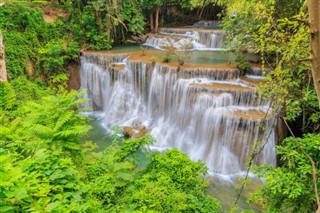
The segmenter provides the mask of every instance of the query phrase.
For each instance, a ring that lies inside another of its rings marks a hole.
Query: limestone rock
[[[146,134],[150,132],[149,131],[146,127],[142,126],[138,125],[140,126],[136,125],[138,126],[129,127],[127,126],[123,127],[123,133],[126,138],[138,138],[142,137]]]
[[[7,80],[7,76],[5,60],[5,54],[3,42],[3,37],[1,33],[0,34],[0,81],[6,82]]]

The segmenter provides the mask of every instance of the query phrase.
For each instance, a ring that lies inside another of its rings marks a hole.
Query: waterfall
[[[175,147],[189,155],[191,159],[204,161],[209,169],[210,174],[231,176],[240,173],[246,169],[246,162],[252,148],[257,141],[266,145],[256,159],[255,164],[267,163],[275,164],[275,137],[273,117],[268,111],[270,102],[260,99],[254,87],[239,80],[240,74],[237,69],[199,68],[181,68],[179,72],[175,67],[166,66],[158,64],[154,66],[148,63],[127,60],[128,55],[96,55],[87,53],[82,56],[81,81],[82,89],[87,88],[86,96],[90,99],[89,105],[95,110],[104,111],[103,123],[108,129],[115,125],[124,126],[145,126],[158,141],[149,148],[161,151]],[[119,70],[111,68],[114,63],[123,65],[123,69]],[[264,128],[259,128],[263,124]]]
[[[160,28],[159,30],[160,34],[157,34],[149,37],[145,43],[145,45],[151,46],[157,49],[162,49],[167,46],[172,46],[178,49],[186,49],[185,46],[188,45],[187,49],[198,50],[218,50],[222,48],[222,45],[225,40],[225,37],[222,31],[216,30],[201,29],[191,28]]]

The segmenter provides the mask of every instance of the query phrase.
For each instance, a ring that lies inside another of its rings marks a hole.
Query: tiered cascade
[[[160,34],[156,34],[149,37],[145,43],[145,45],[151,46],[160,49],[164,49],[165,47],[172,46],[178,49],[204,50],[218,50],[222,48],[222,45],[225,39],[223,32],[219,30],[200,29],[194,28],[160,28],[159,30]]]
[[[238,174],[246,169],[246,162],[250,152],[255,143],[265,144],[263,149],[256,159],[255,164],[266,163],[275,164],[275,144],[274,119],[268,111],[270,107],[268,101],[261,100],[257,95],[256,89],[249,83],[239,78],[241,73],[236,69],[230,68],[191,68],[183,67],[179,69],[162,64],[154,64],[130,60],[127,54],[101,54],[87,53],[82,56],[82,68],[81,72],[82,88],[87,88],[87,96],[90,100],[89,104],[94,110],[103,112],[103,122],[107,129],[115,125],[124,126],[146,126],[157,140],[150,148],[162,151],[169,148],[177,148],[186,153],[194,160],[203,160],[208,167],[211,174],[228,175]]]

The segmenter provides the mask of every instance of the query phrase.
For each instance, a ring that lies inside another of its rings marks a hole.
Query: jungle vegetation
[[[69,64],[79,63],[79,51],[108,49],[117,44],[124,44],[132,36],[151,31],[157,32],[159,26],[182,22],[182,18],[195,13],[197,18],[220,18],[229,40],[228,47],[240,55],[249,52],[259,54],[265,70],[266,80],[260,87],[261,94],[267,99],[272,99],[275,112],[292,128],[292,134],[278,145],[277,150],[280,159],[278,168],[263,165],[255,168],[255,172],[266,180],[266,184],[252,197],[251,202],[259,202],[265,212],[320,212],[319,188],[320,154],[319,61],[319,49],[316,49],[319,38],[319,29],[315,20],[319,20],[320,1],[304,0],[178,0],[174,1],[158,0],[121,0],[113,1],[93,0],[59,1],[7,1],[0,8],[0,30],[3,34],[9,82],[0,82],[0,212],[148,212],[218,212],[220,207],[218,201],[206,194],[207,182],[201,177],[207,172],[202,162],[193,162],[185,155],[174,149],[163,153],[152,153],[143,149],[144,145],[152,143],[153,139],[148,136],[142,138],[126,140],[115,135],[112,145],[102,152],[94,151],[96,144],[81,139],[89,131],[88,118],[78,113],[84,110],[77,106],[85,100],[81,99],[81,93],[66,90]],[[179,16],[173,17],[164,15],[171,5],[178,7]],[[144,152],[150,162],[140,167],[139,152]],[[244,57],[239,57],[238,66],[248,64]],[[44,20],[46,15],[53,20]]]

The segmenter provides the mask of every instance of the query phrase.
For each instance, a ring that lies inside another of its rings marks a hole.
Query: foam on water
[[[184,28],[186,29],[170,28],[160,28],[161,34],[154,35],[149,37],[144,45],[152,46],[154,48],[162,50],[169,46],[174,48],[178,50],[222,50],[222,45],[225,39],[225,37],[222,31],[212,30],[204,30],[192,29]]]

